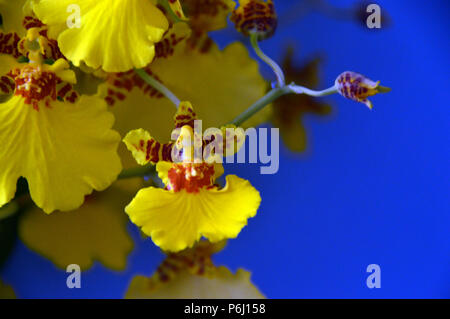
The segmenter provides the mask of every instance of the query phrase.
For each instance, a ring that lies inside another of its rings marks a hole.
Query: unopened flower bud
[[[277,25],[277,18],[273,2],[273,0],[239,0],[240,6],[234,10],[231,16],[231,21],[233,21],[237,30],[247,36],[253,34],[257,34],[258,40],[262,40],[271,37],[275,32]]]
[[[335,86],[339,93],[343,96],[349,99],[366,104],[372,110],[373,105],[367,98],[374,95],[378,93],[385,93],[390,91],[390,88],[384,87],[379,85],[380,81],[375,82],[364,76],[358,73],[347,71],[338,76],[335,82]]]

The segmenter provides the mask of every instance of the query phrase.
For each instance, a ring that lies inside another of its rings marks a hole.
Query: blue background
[[[279,174],[260,176],[258,165],[229,165],[226,171],[248,179],[261,192],[263,201],[257,217],[251,220],[236,240],[230,240],[226,249],[215,257],[216,263],[227,265],[233,270],[242,267],[252,271],[254,283],[270,298],[450,298],[449,111],[449,2],[445,0],[421,1],[378,1],[382,8],[388,11],[393,23],[380,31],[369,30],[352,21],[339,21],[314,12],[292,23],[281,22],[275,37],[262,43],[262,48],[279,61],[287,44],[298,44],[298,63],[318,52],[326,54],[326,62],[322,68],[322,86],[333,83],[336,76],[345,70],[355,70],[394,89],[391,93],[373,97],[375,109],[371,112],[362,105],[334,96],[328,99],[334,106],[333,116],[327,119],[307,116],[304,122],[308,130],[309,148],[305,154],[294,155],[282,146]],[[132,276],[137,273],[151,274],[164,257],[150,241],[143,241],[133,225],[129,229],[137,245],[130,256],[128,269],[124,272],[111,271],[97,264],[82,276],[82,289],[68,290],[65,285],[66,273],[55,269],[51,263],[18,243],[10,259],[0,273],[1,279],[14,286],[19,297],[121,298]],[[366,266],[378,263],[381,267],[381,289],[369,289],[366,285]],[[236,37],[236,32],[228,30],[216,35],[223,46]],[[279,15],[283,16],[295,1],[276,0]],[[356,1],[331,1],[344,7]],[[269,71],[262,67],[263,73],[271,77]]]

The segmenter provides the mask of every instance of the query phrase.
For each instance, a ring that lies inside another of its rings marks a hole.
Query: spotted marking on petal
[[[174,124],[175,128],[180,128],[186,125],[191,126],[189,127],[194,128],[194,122],[197,118],[197,116],[192,106],[189,102],[181,102],[176,113],[174,117]]]
[[[45,26],[41,21],[34,16],[25,16],[22,22],[22,24],[26,30],[30,29],[31,28],[41,28]]]
[[[228,10],[229,6],[225,2],[221,0],[184,0],[183,2],[187,9],[187,12],[190,18],[197,18],[204,15],[211,19],[215,18],[220,14],[222,10]]]
[[[149,285],[150,290],[156,288],[159,284],[166,283],[174,279],[179,274],[183,272],[187,272],[194,275],[206,276],[213,275],[216,269],[211,258],[212,254],[222,249],[225,245],[225,241],[213,244],[206,241],[199,241],[193,248],[187,249],[177,253],[169,253],[164,261],[159,266],[154,274],[150,279]]]
[[[162,98],[165,96],[153,87],[145,82],[141,77],[134,72],[134,69],[126,72],[120,73],[112,73],[108,75],[107,81],[109,85],[106,93],[105,100],[109,106],[113,106],[118,100],[122,101],[126,99],[128,94],[135,88],[139,89],[147,96],[153,98]],[[144,70],[150,75],[160,82],[163,83],[160,78],[152,73],[152,72],[148,67]]]
[[[226,156],[234,155],[241,149],[245,142],[246,137],[245,132],[242,128],[237,127],[234,125],[227,125],[221,128],[223,136],[223,154]],[[226,129],[234,129],[234,134],[231,134],[230,130]]]
[[[74,89],[72,84],[66,83],[65,83],[61,81],[57,84],[57,96],[58,98],[70,103],[76,103],[79,97],[79,95]]]
[[[162,40],[155,44],[155,59],[167,58],[173,55],[175,51],[175,47],[181,42],[187,39],[190,33],[190,29],[183,23],[177,23],[170,28],[165,34]]]
[[[141,139],[137,142],[130,144],[135,150],[138,153],[145,155],[145,162],[155,164],[160,161],[164,161],[171,162],[172,160],[172,150],[174,146],[174,142],[164,143],[164,144],[157,141],[152,137],[148,139]]]
[[[18,49],[18,45],[20,40],[20,38],[16,33],[12,32],[8,33],[4,33],[0,32],[0,54],[7,54],[12,56],[15,58],[17,58],[21,56],[21,54]]]
[[[187,39],[188,48],[192,50],[196,50],[201,53],[204,54],[208,53],[213,47],[214,43],[214,41],[209,37],[207,33],[200,31],[194,30],[188,40]]]
[[[6,75],[0,77],[0,93],[3,94],[8,95],[13,93],[15,88],[15,83],[13,78],[8,75]]]
[[[208,53],[213,46],[213,42],[208,35],[208,32],[220,29],[226,26],[227,16],[232,10],[235,4],[236,3],[225,0],[183,0],[183,6],[187,9],[185,9],[189,18],[189,24],[192,30],[192,34],[187,41],[188,47],[192,50],[197,50],[201,53]]]

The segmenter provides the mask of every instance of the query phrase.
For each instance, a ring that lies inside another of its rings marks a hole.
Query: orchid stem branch
[[[313,90],[307,88],[302,86],[296,85],[294,83],[289,85],[290,88],[293,93],[300,94],[304,94],[315,97],[321,97],[337,93],[338,92],[337,87],[333,86],[327,89],[319,91]]]
[[[330,95],[338,92],[335,86],[329,88],[321,91],[317,91],[313,90],[300,86],[293,84],[286,85],[282,87],[278,87],[271,90],[263,97],[256,102],[232,121],[229,123],[237,126],[241,125],[255,114],[280,97],[287,94],[304,94],[315,97],[320,97]]]
[[[257,101],[237,117],[230,123],[237,126],[241,125],[255,114],[274,101],[278,98],[290,92],[287,86],[280,88],[275,88],[271,90],[263,97]]]
[[[284,74],[278,64],[262,52],[258,44],[258,40],[256,35],[252,34],[250,38],[253,47],[257,55],[273,69],[277,77],[277,87],[272,89],[263,97],[249,107],[232,121],[228,124],[239,126],[277,99],[282,96],[288,94],[304,94],[315,97],[320,97],[330,95],[338,92],[335,86],[319,91],[314,90],[292,83],[286,86]],[[145,82],[153,87],[170,99],[177,108],[181,101],[167,88],[165,86],[150,75],[143,69],[135,69],[136,72]],[[137,167],[128,169],[124,169],[118,178],[122,179],[146,176],[151,176],[155,171],[155,165],[147,165],[145,166]]]
[[[135,72],[148,84],[157,90],[170,100],[175,106],[177,109],[181,101],[176,97],[177,96],[173,93],[165,86],[160,82],[150,75],[143,69],[136,69]]]
[[[285,86],[285,78],[284,73],[279,65],[262,51],[259,45],[258,38],[257,34],[254,33],[250,35],[250,41],[253,48],[258,57],[271,67],[275,74],[277,78],[277,84],[279,88]]]

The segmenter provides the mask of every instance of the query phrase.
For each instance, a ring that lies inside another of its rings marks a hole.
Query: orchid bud
[[[338,76],[335,82],[335,87],[341,95],[349,99],[366,104],[372,110],[373,105],[367,98],[374,95],[378,93],[385,93],[390,91],[390,88],[384,87],[379,85],[380,81],[375,82],[364,76],[358,73],[347,71]]]
[[[259,40],[267,39],[273,35],[277,26],[277,18],[273,2],[273,0],[239,0],[240,6],[236,9],[233,12],[230,19],[235,23],[235,28],[246,36],[250,36],[252,34],[256,34]]]

